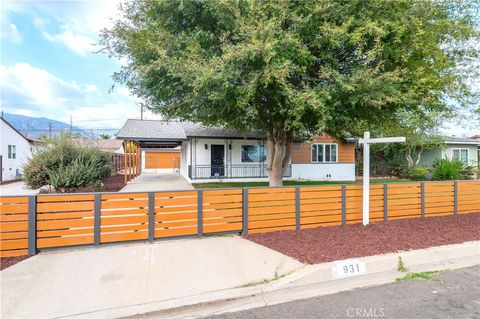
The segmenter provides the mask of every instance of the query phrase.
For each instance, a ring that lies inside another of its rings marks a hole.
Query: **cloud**
[[[65,30],[61,33],[55,35],[51,35],[51,34],[47,32],[43,32],[44,37],[49,41],[52,42],[62,43],[74,52],[82,56],[85,56],[90,53],[94,52],[95,48],[95,40],[87,36],[75,33],[67,29],[67,27],[64,27]]]
[[[2,20],[1,25],[1,30],[0,34],[2,38],[7,39],[8,39],[14,43],[18,43],[17,44],[22,42],[22,37],[15,24],[11,23],[7,20]]]

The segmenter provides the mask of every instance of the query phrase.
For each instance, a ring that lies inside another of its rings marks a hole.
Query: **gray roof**
[[[469,138],[455,137],[450,137],[446,136],[448,137],[444,137],[446,145],[447,144],[463,144],[480,145],[480,140],[476,139]]]
[[[146,140],[173,141],[178,141],[185,140],[190,137],[219,138],[265,138],[265,134],[257,131],[243,131],[219,127],[209,127],[194,123],[188,122],[167,121],[155,120],[146,120],[128,119],[127,121],[117,134],[118,139]]]

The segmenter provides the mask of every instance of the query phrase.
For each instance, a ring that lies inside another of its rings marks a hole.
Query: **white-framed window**
[[[241,145],[241,161],[242,163],[263,162],[265,161],[267,157],[265,145],[261,144],[262,145]]]
[[[8,145],[8,159],[16,159],[16,145]]]
[[[324,163],[337,162],[338,160],[338,145],[335,143],[326,144],[322,144],[318,143],[320,144],[313,144],[311,147],[311,159],[312,163]]]
[[[469,162],[468,155],[468,149],[466,148],[455,148],[453,149],[452,150],[452,158],[453,160],[457,160],[465,164],[466,165],[468,165],[468,160]]]

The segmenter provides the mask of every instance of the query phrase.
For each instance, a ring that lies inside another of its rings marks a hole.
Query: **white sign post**
[[[359,143],[363,145],[363,225],[369,225],[369,217],[370,181],[370,144],[383,143],[390,143],[405,142],[407,138],[403,137],[374,138],[372,140],[370,137],[370,133],[365,131],[363,139],[359,139]]]

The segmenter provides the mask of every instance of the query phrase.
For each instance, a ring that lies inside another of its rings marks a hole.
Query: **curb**
[[[448,269],[452,270],[476,265],[480,265],[480,240],[459,244],[439,246],[430,248],[349,259],[357,260],[365,263],[366,274],[340,279],[334,279],[332,272],[332,267],[335,262],[331,262],[313,265],[308,265],[293,273],[272,282],[256,286],[215,291],[199,295],[195,295],[145,304],[133,305],[69,316],[67,318],[90,318],[94,317],[113,318],[132,316],[140,314],[142,318],[192,318],[243,310],[339,292],[356,288],[385,284],[391,282],[405,274],[397,270],[399,257],[402,257],[404,264],[411,271],[418,271]]]

